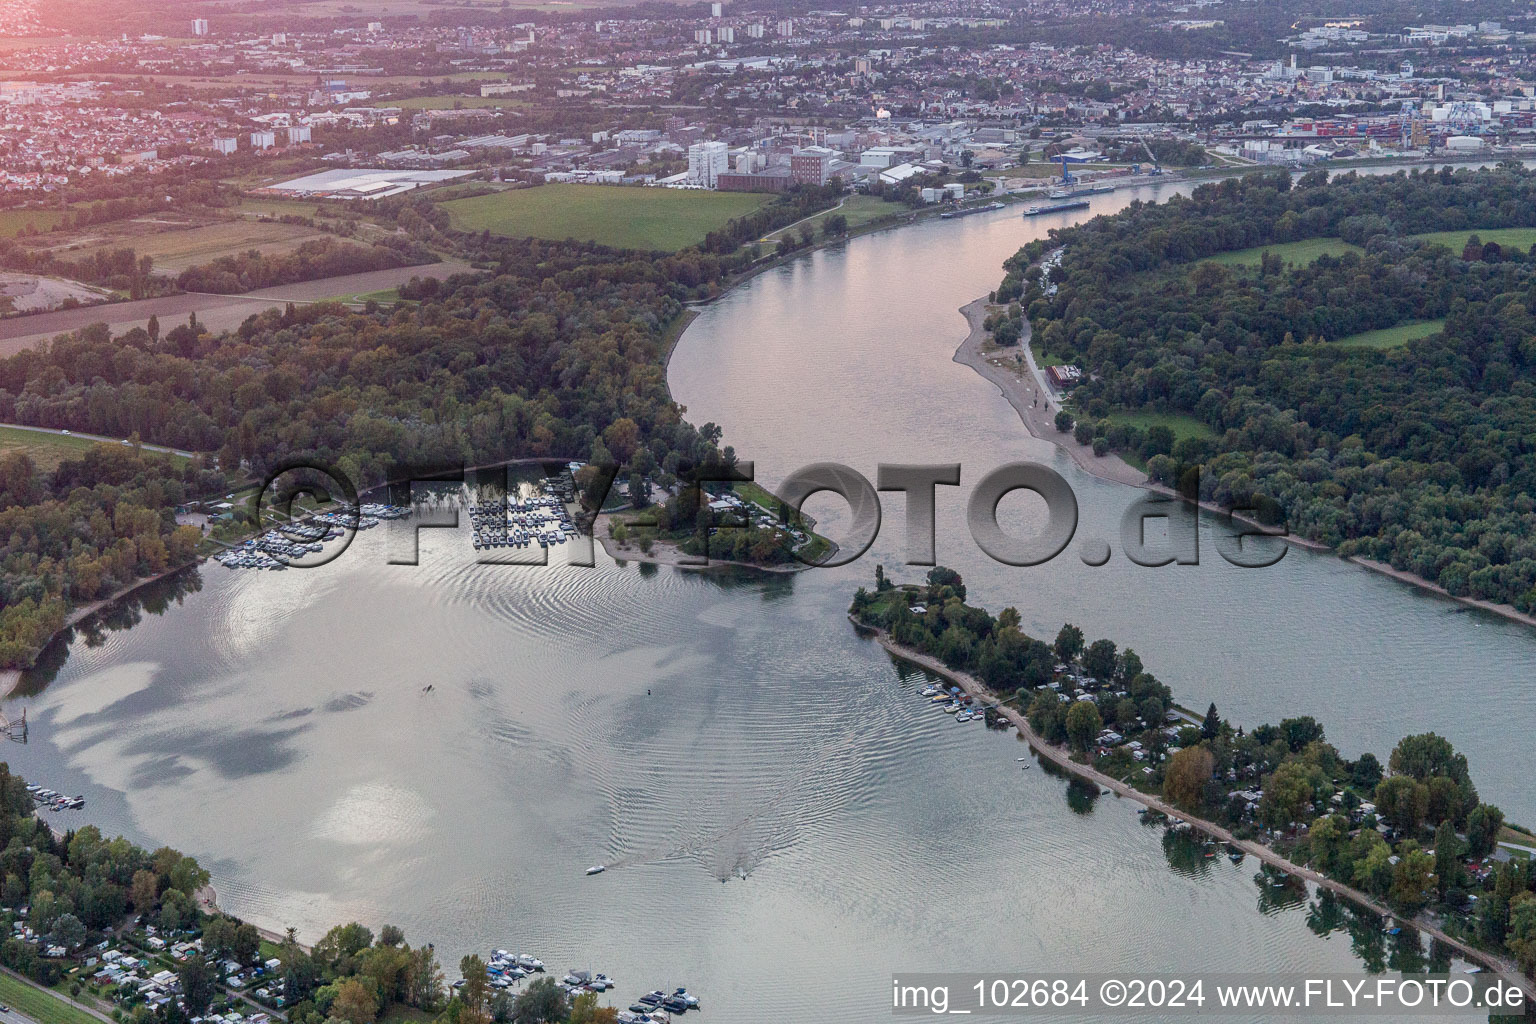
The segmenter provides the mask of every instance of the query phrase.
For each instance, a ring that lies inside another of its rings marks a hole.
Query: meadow
[[[1330,344],[1341,347],[1388,349],[1399,347],[1411,341],[1430,336],[1443,329],[1446,320],[1442,319],[1410,321],[1388,328],[1359,333],[1338,339]]]
[[[1311,238],[1292,242],[1275,244],[1225,252],[1209,257],[1208,261],[1222,265],[1256,267],[1260,265],[1262,253],[1269,252],[1279,256],[1286,264],[1297,265],[1310,264],[1323,255],[1341,256],[1349,252],[1364,252],[1361,248],[1338,238]]]
[[[727,193],[660,188],[556,184],[443,202],[442,207],[449,213],[454,229],[489,232],[508,237],[532,237],[553,240],[577,239],[615,247],[651,251],[674,251],[702,241],[707,233],[761,207],[772,196],[753,193]]]

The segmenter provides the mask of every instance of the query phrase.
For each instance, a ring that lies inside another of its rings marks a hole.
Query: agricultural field
[[[1442,330],[1445,322],[1443,319],[1411,321],[1388,328],[1360,333],[1339,339],[1330,344],[1339,347],[1387,349],[1399,347],[1411,341],[1430,336]]]
[[[1338,238],[1313,238],[1293,242],[1262,246],[1222,253],[1209,257],[1207,261],[1226,266],[1258,267],[1265,251],[1279,256],[1286,264],[1299,265],[1310,264],[1323,255],[1341,256],[1349,252],[1364,252],[1361,248]]]
[[[177,273],[191,266],[208,263],[220,257],[254,250],[279,254],[293,251],[305,242],[328,237],[326,233],[306,226],[248,220],[236,220],[183,229],[175,229],[118,240],[106,245],[84,248],[82,255],[96,250],[131,246],[138,254],[152,257],[156,269],[164,272]]]
[[[1482,243],[1494,242],[1502,247],[1529,250],[1532,245],[1536,245],[1536,227],[1516,227],[1514,228],[1488,229],[1477,231],[1461,230],[1427,233],[1410,236],[1415,239],[1434,244],[1445,245],[1458,254],[1464,249],[1469,238],[1475,233]]]
[[[767,203],[771,195],[638,187],[556,184],[446,202],[441,205],[449,212],[453,228],[469,231],[487,230],[506,237],[533,237],[552,240],[577,239],[615,247],[652,251],[674,251],[701,241],[707,233]]]
[[[0,238],[14,238],[30,226],[40,232],[52,231],[65,219],[65,212],[57,210],[8,210],[0,212]]]

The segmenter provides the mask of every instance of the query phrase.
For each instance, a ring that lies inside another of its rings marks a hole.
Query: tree
[[[1536,896],[1529,892],[1522,892],[1510,901],[1506,943],[1516,956],[1522,969],[1528,974],[1536,974]]]
[[[140,869],[132,876],[130,888],[130,899],[135,910],[140,913],[149,913],[153,911],[158,897],[159,887],[159,879],[156,873],[150,870]]]
[[[1382,779],[1383,775],[1382,767],[1375,755],[1369,752],[1365,752],[1355,761],[1350,766],[1350,780],[1358,788],[1366,792],[1372,792]]]
[[[1389,759],[1389,765],[1393,772],[1404,774],[1421,781],[1437,776],[1444,776],[1459,782],[1468,781],[1469,773],[1465,756],[1457,753],[1449,741],[1432,732],[1404,737],[1394,748]]]
[[[1086,751],[1095,741],[1102,728],[1102,720],[1097,707],[1092,701],[1083,700],[1074,702],[1069,708],[1066,715],[1066,731],[1071,746],[1079,752]]]
[[[1062,433],[1066,433],[1072,430],[1074,423],[1074,419],[1071,414],[1064,410],[1057,411],[1054,421],[1054,424],[1057,430]]]
[[[242,922],[233,929],[230,940],[229,953],[235,960],[248,965],[254,963],[260,950],[261,936],[255,925],[248,922]]]
[[[519,1024],[553,1024],[564,1020],[567,1012],[565,993],[558,987],[554,979],[546,976],[535,979],[517,998],[514,1004],[514,1015]]]
[[[1425,785],[1406,775],[1398,775],[1382,780],[1375,791],[1375,800],[1379,814],[1393,827],[1405,833],[1414,833],[1423,822],[1428,809],[1429,791]]]
[[[369,1024],[376,1018],[379,1008],[378,1000],[367,984],[361,979],[354,977],[341,982],[338,987],[336,996],[331,1007],[331,1014],[353,1024]]]
[[[1457,837],[1453,824],[1449,821],[1442,821],[1436,829],[1434,852],[1434,870],[1436,886],[1439,898],[1443,901],[1450,886],[1458,880],[1460,870],[1458,858],[1461,844]]]
[[[1093,677],[1101,682],[1108,682],[1113,678],[1117,663],[1117,652],[1115,644],[1107,639],[1099,639],[1088,646],[1083,656],[1083,666]]]
[[[1202,738],[1208,741],[1214,739],[1220,734],[1221,720],[1215,704],[1211,702],[1202,723],[1201,730]]]
[[[461,958],[460,969],[464,984],[460,989],[458,997],[462,1004],[459,1020],[459,1024],[489,1024],[486,1002],[489,988],[485,962],[473,953]]]
[[[72,951],[85,941],[86,935],[86,929],[83,923],[73,913],[63,913],[54,922],[50,933],[56,943]]]
[[[1435,859],[1420,848],[1416,842],[1408,841],[1399,846],[1398,861],[1393,871],[1390,899],[1396,904],[1411,913],[1415,913],[1428,903],[1434,890],[1434,871]]]
[[[435,1008],[442,997],[443,985],[443,974],[437,962],[434,949],[431,945],[425,945],[411,951],[412,960],[407,993],[407,1002],[416,1007],[429,1010]]]
[[[1324,740],[1324,728],[1310,715],[1282,720],[1279,729],[1289,748],[1293,753],[1300,752],[1310,744]]]
[[[1331,874],[1338,872],[1347,864],[1347,850],[1350,839],[1350,820],[1342,815],[1326,815],[1314,820],[1308,834],[1309,863],[1323,872]]]
[[[568,1024],[613,1024],[617,1019],[617,1009],[610,1007],[598,1007],[596,993],[586,992],[577,996],[572,1000]]]
[[[189,1015],[200,1016],[206,1012],[211,1003],[216,990],[216,980],[213,969],[202,954],[194,954],[179,967],[177,972],[180,984],[183,1002]],[[366,1024],[360,1021],[355,1024]]]
[[[1311,810],[1320,790],[1328,785],[1326,778],[1320,768],[1300,761],[1285,761],[1265,781],[1258,814],[1263,822],[1273,828],[1284,828],[1294,822],[1312,819]]]
[[[1496,848],[1498,835],[1503,826],[1504,818],[1503,812],[1496,806],[1488,804],[1480,804],[1469,813],[1467,827],[1468,855],[1479,859],[1490,855]]]
[[[1054,650],[1058,658],[1064,662],[1071,663],[1083,649],[1084,641],[1084,635],[1081,629],[1071,624],[1065,624],[1058,633],[1054,643]]]
[[[1174,803],[1189,810],[1198,810],[1202,804],[1204,788],[1211,779],[1215,764],[1214,754],[1204,746],[1182,748],[1170,757],[1166,771],[1163,786],[1164,795]]]
[[[936,595],[940,589],[947,586],[953,589],[955,595],[963,602],[966,596],[966,589],[961,575],[954,570],[943,566],[935,566],[929,570],[925,577],[931,592]]]
[[[1373,895],[1381,896],[1387,892],[1391,885],[1393,877],[1392,850],[1379,833],[1373,830],[1363,830],[1350,844],[1349,856],[1353,867],[1351,874],[1355,885]]]

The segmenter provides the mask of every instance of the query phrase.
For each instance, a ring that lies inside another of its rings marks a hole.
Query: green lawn
[[[1315,238],[1291,242],[1250,248],[1222,253],[1209,257],[1209,261],[1228,266],[1259,266],[1262,253],[1267,251],[1278,255],[1288,264],[1309,264],[1323,255],[1340,256],[1348,252],[1364,252],[1358,247],[1337,238]]]
[[[1536,227],[1517,227],[1513,228],[1489,229],[1478,231],[1463,230],[1435,232],[1409,236],[1429,243],[1446,245],[1459,255],[1464,248],[1471,235],[1476,234],[1482,243],[1495,242],[1506,248],[1513,247],[1528,251],[1536,241]]]
[[[1443,328],[1445,322],[1442,318],[1435,320],[1425,320],[1411,321],[1389,328],[1359,333],[1339,339],[1331,344],[1343,347],[1387,349],[1398,347],[1411,341],[1430,336],[1438,332]]]
[[[1190,415],[1176,413],[1136,412],[1117,411],[1110,414],[1107,418],[1113,423],[1121,423],[1138,427],[1145,431],[1155,425],[1164,425],[1172,430],[1176,441],[1188,437],[1213,438],[1216,434],[1207,424]]]
[[[771,196],[752,193],[726,193],[660,188],[557,184],[444,202],[454,228],[469,231],[489,230],[494,234],[512,237],[535,237],[553,240],[578,239],[620,248],[674,251],[702,241],[707,233],[762,206]]]
[[[0,974],[0,1001],[30,1018],[38,1024],[100,1024],[99,1020],[75,1005],[36,988],[7,974]]]

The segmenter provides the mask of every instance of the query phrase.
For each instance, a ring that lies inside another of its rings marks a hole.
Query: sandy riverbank
[[[1121,796],[1186,823],[1221,842],[1255,857],[1265,864],[1329,890],[1381,916],[1400,921],[1453,948],[1468,961],[1519,979],[1528,997],[1536,1001],[1536,986],[1511,961],[1474,947],[1449,934],[1427,919],[1404,917],[1360,891],[1296,863],[1264,844],[1236,838],[1228,829],[1194,815],[1087,765],[1073,760],[1067,750],[1048,743],[1032,729],[1024,712],[997,703],[997,696],[971,674],[953,670],[934,658],[895,642],[886,631],[860,623],[850,614],[849,619],[860,632],[871,636],[888,652],[960,687],[970,696],[993,706],[996,712],[1014,724],[1019,734],[1037,755],[1060,769]]]

